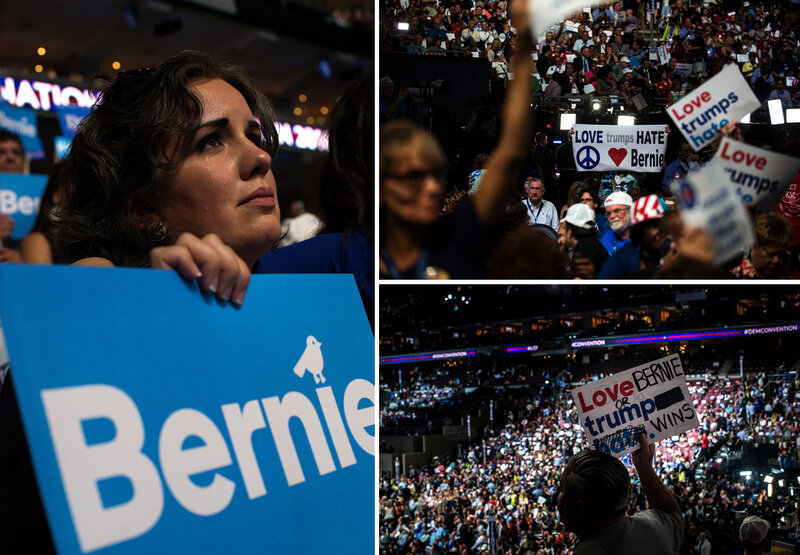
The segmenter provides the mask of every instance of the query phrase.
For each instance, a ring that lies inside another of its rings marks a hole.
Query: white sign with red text
[[[748,204],[755,204],[756,210],[760,212],[772,211],[776,208],[800,168],[800,158],[785,155],[769,151],[724,137],[712,161],[723,169],[730,182],[735,188],[743,203]]]
[[[578,412],[578,418],[586,435],[586,443],[591,449],[600,450],[617,457],[621,457],[639,448],[639,434],[645,433],[649,442],[653,443],[699,426],[696,411],[688,389],[684,369],[678,354],[674,354],[595,381],[573,390],[571,395]]]
[[[722,128],[730,121],[738,120],[761,106],[759,102],[736,65],[728,65],[714,77],[667,109],[671,118],[695,151],[698,151],[708,144],[721,133]]]
[[[626,126],[576,124],[573,128],[573,154],[577,171],[611,171],[626,170],[640,172],[662,172],[667,141],[666,125],[648,125]]]

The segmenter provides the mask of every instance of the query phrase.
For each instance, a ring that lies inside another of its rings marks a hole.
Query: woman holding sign
[[[241,305],[252,269],[260,257],[277,244],[281,234],[277,189],[270,163],[278,145],[273,113],[263,96],[258,93],[242,69],[221,65],[198,52],[185,52],[170,58],[157,68],[119,72],[76,134],[62,172],[66,200],[54,249],[57,261],[87,265],[117,265],[175,269],[186,279],[197,279],[201,288],[221,298]]]

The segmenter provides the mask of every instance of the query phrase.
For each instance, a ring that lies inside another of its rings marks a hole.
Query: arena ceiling
[[[3,0],[0,4],[0,67],[35,78],[34,66],[41,63],[44,76],[85,80],[99,72],[114,74],[112,63],[119,60],[122,70],[151,65],[186,48],[204,51],[221,61],[231,61],[246,68],[260,89],[274,100],[282,116],[291,115],[301,93],[307,96],[302,117],[319,114],[321,106],[332,107],[348,82],[374,69],[373,0],[291,0],[252,2],[240,0],[146,1],[29,0]],[[341,10],[359,13],[361,21],[345,26],[334,22]],[[47,50],[43,57],[36,52],[41,46]]]

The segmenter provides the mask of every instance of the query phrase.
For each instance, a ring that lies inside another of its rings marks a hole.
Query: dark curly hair
[[[91,112],[80,125],[62,169],[65,202],[54,251],[56,262],[69,263],[85,257],[104,257],[121,266],[146,266],[149,262],[149,252],[156,245],[144,226],[144,216],[151,214],[163,215],[162,202],[173,177],[190,150],[190,142],[203,115],[202,104],[193,88],[194,82],[220,78],[239,91],[261,126],[264,139],[261,147],[271,155],[275,154],[278,144],[273,112],[266,100],[255,88],[246,72],[239,67],[218,63],[202,52],[184,51],[168,59],[157,67],[121,72],[105,87]],[[175,238],[169,231],[162,244],[169,244]]]

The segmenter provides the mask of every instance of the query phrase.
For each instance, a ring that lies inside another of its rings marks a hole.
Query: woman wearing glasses
[[[446,160],[438,141],[419,125],[405,120],[388,123],[381,128],[380,139],[380,272],[382,278],[407,279],[444,278],[479,278],[484,276],[486,259],[498,237],[498,228],[516,181],[516,174],[526,155],[530,121],[529,99],[531,87],[530,78],[512,80],[508,88],[503,131],[486,167],[486,172],[476,193],[465,199],[452,214],[442,218],[441,211],[445,190]],[[517,50],[511,61],[511,72],[524,77],[531,73],[531,39],[529,35],[527,14],[516,10],[514,19],[519,31],[519,40]],[[515,7],[524,10],[525,2],[515,2]]]

